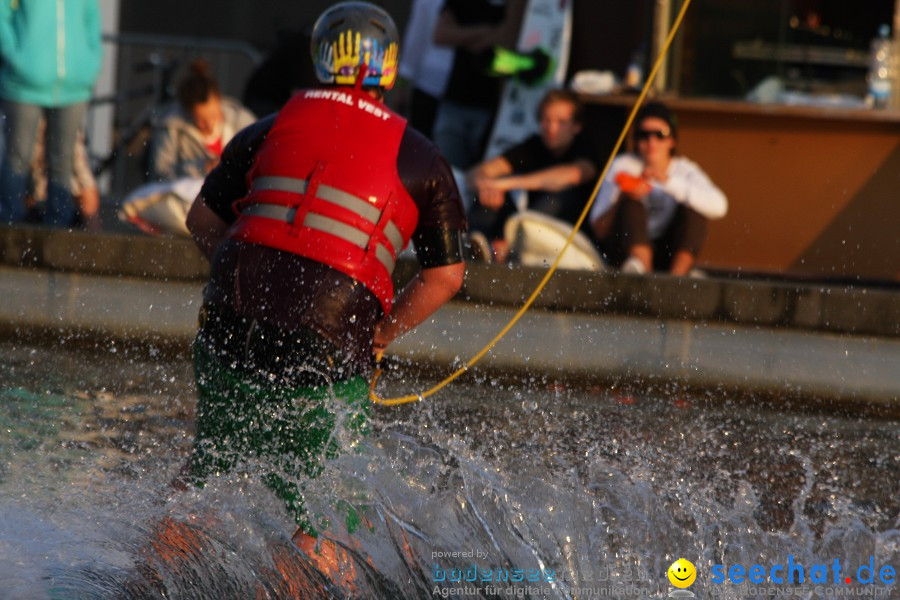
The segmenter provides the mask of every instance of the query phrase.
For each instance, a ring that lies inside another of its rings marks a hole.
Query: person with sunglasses
[[[619,156],[614,160],[594,202],[590,215],[591,228],[607,262],[624,273],[641,274],[653,271],[663,271],[677,276],[690,275],[705,239],[707,220],[721,218],[727,213],[727,197],[695,162],[676,154],[677,138],[677,120],[669,108],[657,101],[644,106],[637,115],[634,133],[634,151]]]

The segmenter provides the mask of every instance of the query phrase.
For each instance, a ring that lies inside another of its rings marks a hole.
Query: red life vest
[[[260,149],[250,173],[250,193],[234,205],[240,215],[229,233],[233,239],[280,249],[321,262],[361,282],[378,298],[386,315],[390,312],[393,296],[392,272],[398,255],[410,239],[418,221],[418,209],[398,175],[396,161],[406,121],[366,94],[348,87],[300,91],[281,110]]]

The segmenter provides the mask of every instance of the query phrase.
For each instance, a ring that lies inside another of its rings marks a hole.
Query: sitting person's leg
[[[601,250],[607,263],[611,266],[619,268],[632,257],[636,257],[645,267],[645,271],[649,270],[652,259],[652,250],[647,229],[647,208],[642,202],[628,199],[623,197],[611,207],[609,211],[600,218],[599,222],[594,224],[594,230]]]
[[[707,219],[696,211],[684,205],[680,205],[673,218],[661,237],[654,242],[654,269],[668,272],[673,275],[680,276],[687,275],[693,267],[706,238]]]
[[[516,209],[512,201],[507,196],[501,208],[495,211],[484,206],[476,199],[467,216],[470,232],[479,232],[484,235],[491,245],[495,261],[504,262],[508,253],[504,247],[505,243],[504,236],[504,225],[511,215],[515,213]]]

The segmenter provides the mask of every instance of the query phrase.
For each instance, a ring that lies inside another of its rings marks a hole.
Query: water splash
[[[685,402],[681,391],[629,395],[628,404],[606,390],[583,390],[536,378],[513,387],[488,378],[483,385],[457,386],[437,399],[404,408],[375,410],[373,436],[352,442],[354,450],[329,463],[325,473],[308,487],[311,508],[336,523],[328,532],[346,552],[355,572],[349,588],[337,586],[290,542],[294,527],[277,499],[248,472],[213,479],[205,489],[175,494],[168,485],[189,451],[192,396],[188,367],[181,362],[143,362],[120,351],[97,362],[82,354],[4,346],[0,416],[0,595],[15,598],[291,598],[298,597],[421,598],[465,584],[448,581],[449,573],[553,570],[553,581],[539,581],[542,598],[581,598],[587,588],[614,597],[667,593],[664,571],[681,555],[698,565],[697,596],[701,597],[712,564],[772,564],[791,555],[804,564],[840,562],[852,569],[874,556],[877,564],[900,565],[899,448],[896,423],[841,416],[762,409],[717,396]],[[333,508],[337,498],[351,499],[371,525],[349,537]],[[530,582],[498,584],[492,597],[522,597]],[[28,364],[67,364],[50,378],[35,377]],[[719,595],[725,598],[744,597],[734,590]]]

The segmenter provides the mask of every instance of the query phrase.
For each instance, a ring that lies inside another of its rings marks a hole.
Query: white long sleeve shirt
[[[670,162],[668,170],[668,180],[664,183],[651,180],[651,192],[644,200],[648,210],[648,234],[651,239],[656,239],[662,235],[675,213],[679,203],[684,204],[709,219],[720,219],[727,213],[727,199],[725,195],[696,163],[684,157],[674,156]],[[619,199],[621,191],[614,178],[621,172],[640,177],[644,169],[644,164],[640,157],[632,154],[624,154],[614,160],[601,187],[590,213],[590,220],[593,221],[608,211]]]

